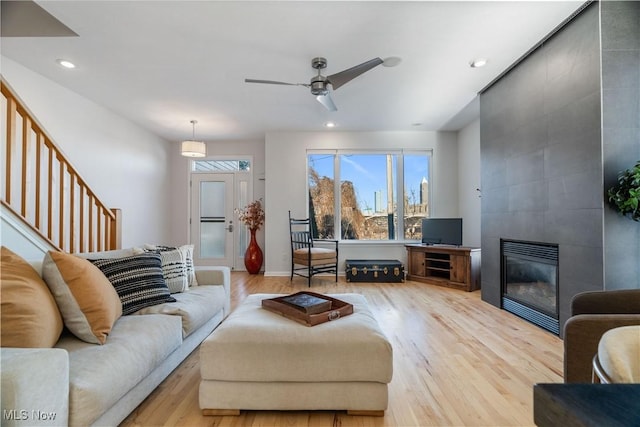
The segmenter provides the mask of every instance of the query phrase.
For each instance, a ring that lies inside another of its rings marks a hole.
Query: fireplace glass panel
[[[557,266],[555,265],[516,256],[505,256],[505,287],[504,294],[512,299],[551,316],[557,318]]]

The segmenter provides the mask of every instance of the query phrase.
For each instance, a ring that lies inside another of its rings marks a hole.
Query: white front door
[[[237,225],[234,221],[234,174],[219,173],[192,174],[191,195],[191,241],[194,245],[194,261],[196,265],[214,265],[234,267],[234,229]]]

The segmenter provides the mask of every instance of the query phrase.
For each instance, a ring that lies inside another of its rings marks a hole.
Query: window
[[[421,234],[421,219],[429,216],[430,207],[429,196],[430,166],[431,153],[429,151],[406,153],[400,152],[374,153],[335,151],[334,152],[308,153],[309,215],[313,222],[314,237],[321,239],[334,239],[338,236],[343,240],[412,240],[419,239]],[[339,212],[337,219],[335,212]],[[403,230],[399,234],[396,230]]]
[[[251,162],[248,160],[196,160],[192,162],[192,171],[199,172],[221,172],[250,171]]]
[[[430,216],[430,206],[429,187],[430,177],[429,172],[430,158],[430,154],[409,154],[403,156],[404,164],[404,202],[403,219],[404,239],[409,240],[420,240],[422,235],[421,224],[421,219]]]
[[[309,216],[312,220],[312,229],[314,233],[314,238],[323,239],[334,239],[334,222],[335,214],[334,191],[334,155],[317,155],[309,156],[308,180],[309,196]]]

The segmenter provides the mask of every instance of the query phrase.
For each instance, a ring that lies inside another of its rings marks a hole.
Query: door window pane
[[[200,258],[224,258],[225,254],[225,240],[226,236],[225,223],[225,182],[218,182],[206,181],[200,183]]]

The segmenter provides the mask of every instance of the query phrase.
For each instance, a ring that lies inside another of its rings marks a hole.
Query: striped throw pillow
[[[160,255],[163,275],[169,289],[170,293],[180,293],[188,290],[189,284],[188,274],[184,257],[181,251],[177,249],[145,249],[146,252],[156,253]]]
[[[177,301],[171,295],[163,274],[161,256],[156,253],[145,253],[122,258],[89,260],[98,267],[111,283],[116,290],[122,304],[122,315],[131,314],[143,308],[163,303]]]

